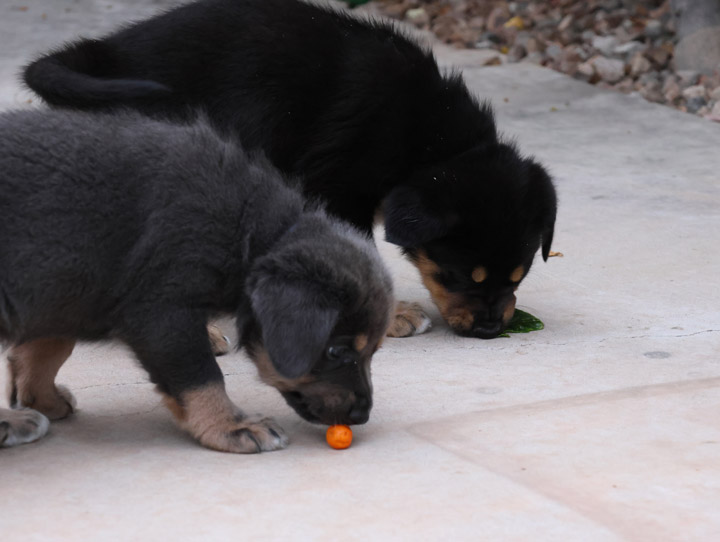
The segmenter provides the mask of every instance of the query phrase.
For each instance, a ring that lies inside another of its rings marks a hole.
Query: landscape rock
[[[645,56],[655,64],[659,68],[657,69],[662,69],[668,62],[670,58],[670,53],[665,49],[661,47],[654,47],[645,51]]]
[[[680,86],[674,78],[668,78],[662,88],[663,96],[667,102],[673,102],[682,96],[682,92]]]
[[[662,32],[662,22],[658,20],[649,20],[646,24],[644,33],[647,37],[654,38],[659,37]]]
[[[631,56],[640,51],[645,50],[645,45],[637,41],[627,41],[629,42],[618,45],[612,50],[615,55],[626,56]]]
[[[720,122],[720,101],[716,103],[715,103],[711,110],[706,116],[709,120],[712,120],[716,122]]]
[[[595,59],[593,63],[595,69],[601,79],[606,82],[611,83],[615,83],[621,79],[622,79],[625,74],[625,63],[621,60],[603,57],[601,56]]]
[[[707,104],[707,102],[704,97],[693,97],[688,99],[686,105],[688,113],[698,113],[701,108]]]
[[[650,62],[642,53],[638,52],[632,58],[630,62],[630,72],[633,77],[637,77],[646,72],[650,70],[652,66]]]
[[[558,31],[562,32],[568,30],[570,27],[575,17],[571,14],[567,14],[562,20],[558,26]]]
[[[552,42],[545,50],[545,54],[554,61],[558,61],[563,53],[563,48],[558,45]]]
[[[700,72],[693,70],[679,70],[675,72],[678,76],[681,87],[685,88],[692,85],[695,85],[699,79],[700,75]]]
[[[617,38],[613,36],[595,36],[592,40],[592,46],[606,56],[610,55],[618,44]]]
[[[593,77],[596,73],[593,59],[587,61],[580,64],[577,68],[578,73],[588,78],[589,79]]]
[[[545,42],[540,39],[534,37],[530,37],[524,45],[528,53],[539,52],[544,52],[546,48]]]
[[[512,46],[509,51],[507,55],[507,60],[510,62],[517,62],[524,58],[527,54],[526,48],[521,45],[517,44]]]
[[[427,12],[422,8],[413,8],[415,9],[410,9],[405,13],[405,17],[408,21],[416,26],[421,27],[426,25],[430,23],[430,18]]]
[[[705,99],[707,93],[706,88],[702,85],[696,85],[685,88],[682,92],[682,96],[686,99],[689,100],[700,97]]]
[[[526,57],[523,58],[523,62],[526,62],[538,65],[543,65],[546,58],[544,54],[538,51],[529,53]]]

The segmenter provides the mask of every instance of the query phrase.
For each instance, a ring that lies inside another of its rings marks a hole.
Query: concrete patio
[[[36,444],[0,450],[0,531],[7,540],[360,540],[720,540],[720,125],[633,97],[602,90],[543,68],[521,64],[483,67],[483,53],[436,48],[442,64],[461,68],[472,91],[495,104],[500,130],[547,165],[557,181],[560,205],[553,249],[565,255],[538,262],[518,293],[518,306],[542,318],[546,330],[487,341],[457,337],[445,326],[420,283],[417,271],[389,244],[379,246],[395,276],[398,299],[421,302],[433,317],[434,329],[413,339],[388,339],[374,359],[375,407],[369,424],[356,428],[351,449],[335,452],[324,443],[324,428],[301,421],[274,390],[258,383],[254,368],[241,353],[220,358],[230,394],[243,409],[275,417],[291,436],[286,451],[239,457],[203,449],[181,432],[126,349],[118,345],[79,346],[58,377],[74,391],[79,409],[74,418],[53,424],[48,436]],[[0,109],[37,106],[32,94],[20,88],[16,75],[21,66],[40,52],[75,36],[103,34],[124,21],[143,18],[173,1],[13,0],[0,6]]]

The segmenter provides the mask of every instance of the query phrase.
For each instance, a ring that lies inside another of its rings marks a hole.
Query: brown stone
[[[525,47],[528,53],[539,52],[544,52],[546,48],[545,42],[535,37],[531,37],[526,41]]]
[[[626,77],[618,83],[614,85],[614,89],[624,93],[628,93],[634,90],[634,83],[631,77]]]
[[[681,89],[675,78],[671,77],[666,80],[663,86],[662,91],[666,101],[673,102],[678,99],[681,95]]]
[[[569,14],[565,16],[557,27],[558,31],[562,32],[569,29],[572,23],[573,23],[574,17],[572,14]]]
[[[635,78],[651,69],[651,63],[641,52],[637,52],[632,58],[629,63],[630,67],[630,72]]]
[[[577,72],[585,77],[590,78],[595,74],[595,69],[593,61],[595,59],[591,59],[587,61],[582,63],[578,67]]]
[[[642,87],[639,92],[646,100],[651,101],[657,103],[664,103],[665,99],[662,93],[659,89],[652,86],[647,87]]]
[[[507,57],[509,62],[518,62],[527,55],[527,50],[521,45],[517,44],[512,46],[509,50]]]
[[[408,9],[407,5],[403,3],[398,4],[391,4],[383,5],[382,11],[386,15],[392,18],[396,18],[400,19],[404,17],[405,13]]]
[[[574,76],[578,71],[579,62],[577,61],[563,59],[557,64],[557,69],[562,72],[569,75]]]
[[[653,64],[659,68],[664,68],[668,62],[670,57],[670,53],[665,49],[661,47],[654,47],[645,51],[645,55]]]

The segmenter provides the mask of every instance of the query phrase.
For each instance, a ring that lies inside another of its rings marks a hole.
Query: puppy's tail
[[[33,62],[24,69],[23,78],[27,86],[35,92],[51,105],[84,109],[101,108],[136,101],[163,97],[172,93],[171,88],[152,80],[112,78],[118,64],[113,48],[105,42],[85,39],[44,56]]]

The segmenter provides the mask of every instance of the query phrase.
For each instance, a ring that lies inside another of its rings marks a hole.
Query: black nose
[[[369,410],[363,409],[354,408],[350,411],[349,416],[351,423],[356,424],[363,424],[367,422],[369,418]]]
[[[479,322],[477,321],[473,323],[472,334],[473,336],[484,339],[490,339],[498,335],[502,331],[503,327],[502,321],[483,321]]]
[[[348,415],[351,423],[356,424],[362,424],[368,422],[371,406],[371,402],[366,396],[358,397]]]

